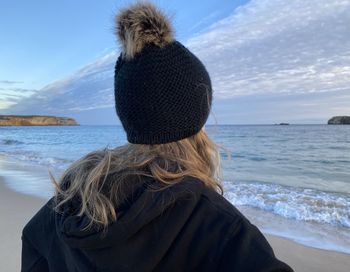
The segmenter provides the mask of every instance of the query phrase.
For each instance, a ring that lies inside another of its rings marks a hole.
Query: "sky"
[[[175,37],[197,55],[207,67],[213,83],[213,108],[207,124],[260,124],[286,122],[295,123],[325,123],[333,115],[350,115],[350,0],[302,0],[200,1],[159,0],[153,2],[162,8],[172,18],[175,30]],[[119,124],[114,107],[113,79],[114,65],[120,49],[113,32],[114,16],[118,9],[135,1],[114,1],[70,0],[50,1],[38,0],[28,1],[2,0],[0,4],[0,27],[4,37],[0,44],[0,114],[42,114],[75,117],[80,124]]]

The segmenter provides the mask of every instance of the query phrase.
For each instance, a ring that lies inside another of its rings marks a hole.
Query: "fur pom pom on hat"
[[[148,3],[137,4],[120,12],[116,19],[116,34],[121,42],[123,47],[124,58],[132,58],[144,48],[148,44],[154,44],[160,47],[163,47],[173,41],[173,30],[169,20],[164,13],[154,6]]]
[[[208,118],[212,103],[212,89],[210,77],[203,63],[188,49],[173,37],[174,31],[168,17],[152,4],[143,2],[133,5],[121,10],[116,16],[116,35],[122,46],[122,51],[116,63],[115,70],[115,104],[117,114],[127,134],[127,139],[130,143],[141,144],[161,144],[180,140],[195,134],[203,127]]]

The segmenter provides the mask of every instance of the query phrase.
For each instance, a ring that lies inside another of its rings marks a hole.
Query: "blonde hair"
[[[50,172],[50,176],[55,186],[55,197],[56,203],[55,210],[59,213],[62,205],[77,197],[81,203],[80,209],[75,214],[79,216],[85,215],[90,219],[88,227],[94,226],[106,227],[111,222],[117,220],[118,215],[115,207],[124,201],[135,183],[142,182],[142,176],[153,177],[164,189],[182,181],[184,177],[191,176],[199,179],[206,186],[222,194],[223,190],[221,183],[222,174],[219,150],[220,146],[213,142],[202,128],[197,134],[178,141],[162,144],[155,144],[151,145],[130,143],[111,149],[106,148],[91,152],[73,163],[63,174],[57,182]]]

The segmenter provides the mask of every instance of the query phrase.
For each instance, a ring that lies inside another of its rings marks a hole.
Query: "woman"
[[[115,101],[117,114],[127,135],[128,144],[112,149],[95,151],[73,163],[57,183],[52,176],[57,192],[38,212],[22,230],[22,271],[222,271],[293,271],[290,267],[276,258],[272,249],[260,231],[253,225],[230,203],[222,195],[222,187],[220,183],[220,158],[218,147],[205,133],[204,126],[212,106],[212,90],[210,78],[205,67],[197,57],[173,37],[173,31],[168,18],[152,4],[140,3],[123,10],[116,16],[116,33],[122,45],[122,50],[115,67]]]

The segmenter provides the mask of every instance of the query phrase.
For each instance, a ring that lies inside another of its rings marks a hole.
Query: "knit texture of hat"
[[[120,12],[116,19],[117,23],[116,28],[118,37],[121,42],[123,49],[117,61],[115,68],[115,101],[116,111],[126,133],[128,142],[138,144],[161,144],[180,140],[198,133],[208,119],[212,103],[212,89],[210,77],[203,63],[186,47],[172,37],[172,29],[168,19],[160,11],[150,4],[143,4],[134,5]]]

